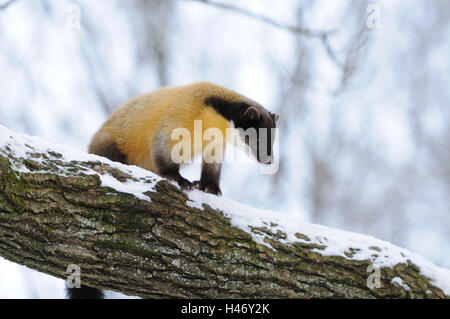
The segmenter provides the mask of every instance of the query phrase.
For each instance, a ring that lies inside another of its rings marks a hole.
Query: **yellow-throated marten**
[[[255,128],[257,134],[256,139],[260,139],[259,133],[261,128],[267,129],[267,134],[263,137],[267,139],[266,148],[267,158],[261,158],[259,143],[249,143],[249,139],[245,138],[244,142],[249,144],[251,151],[258,160],[267,164],[271,162],[272,154],[273,133],[271,129],[275,128],[279,116],[269,112],[257,103],[233,91],[220,86],[205,82],[201,82],[186,86],[162,88],[153,92],[135,97],[115,111],[95,135],[89,147],[89,153],[106,157],[111,160],[142,167],[158,174],[163,177],[176,181],[182,188],[190,188],[195,186],[204,191],[215,194],[221,194],[219,184],[221,167],[221,163],[209,163],[203,162],[200,181],[192,183],[181,176],[179,172],[180,165],[172,160],[171,151],[176,141],[171,139],[171,132],[177,128],[187,128],[194,136],[194,121],[201,120],[203,132],[210,128],[218,128],[226,137],[226,129],[231,127],[244,129]],[[201,151],[193,144],[191,158],[197,155]],[[225,138],[222,143],[227,143]]]
[[[221,193],[219,185],[221,168],[221,162],[211,162],[203,161],[200,181],[193,183],[182,177],[179,172],[180,165],[173,160],[171,152],[175,142],[171,138],[171,132],[178,128],[185,128],[194,135],[194,121],[202,120],[202,130],[205,131],[210,128],[217,128],[225,137],[227,128],[239,129],[242,141],[248,145],[253,155],[258,161],[268,164],[272,161],[273,130],[280,115],[270,113],[256,102],[226,88],[206,82],[201,82],[186,86],[162,88],[153,92],[135,97],[115,111],[95,135],[92,140],[89,147],[89,153],[99,155],[126,164],[136,165],[157,173],[161,176],[175,181],[183,188],[191,188],[195,186],[204,191],[218,195]],[[67,288],[68,296],[72,299],[94,299],[103,297],[103,292],[98,289],[83,286],[79,288]],[[241,133],[255,128],[255,143],[251,142],[249,136]],[[200,150],[196,146],[192,145],[190,157],[193,158]],[[265,156],[261,156],[260,148],[265,148]],[[219,147],[225,147],[226,139],[224,139]],[[261,134],[265,130],[267,134]]]

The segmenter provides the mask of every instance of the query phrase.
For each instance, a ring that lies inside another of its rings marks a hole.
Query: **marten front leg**
[[[194,185],[199,189],[205,192],[213,194],[220,196],[222,193],[219,186],[220,182],[221,166],[223,165],[220,163],[209,163],[203,162],[202,167],[201,177],[200,181],[194,182]]]

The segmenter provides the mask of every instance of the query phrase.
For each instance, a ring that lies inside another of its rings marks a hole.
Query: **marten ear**
[[[279,121],[280,115],[278,114],[274,114],[276,115],[273,115],[274,122],[277,123],[278,119]]]
[[[259,110],[255,107],[250,107],[244,112],[243,117],[246,119],[251,121],[255,121],[259,120],[261,115]]]

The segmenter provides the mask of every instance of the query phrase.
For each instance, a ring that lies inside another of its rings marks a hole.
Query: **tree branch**
[[[274,27],[281,29],[304,36],[322,39],[323,37],[328,35],[335,31],[332,30],[328,31],[318,30],[313,30],[292,25],[280,23],[266,16],[259,14],[254,13],[243,8],[237,7],[229,4],[211,1],[209,0],[183,0],[186,1],[191,1],[203,3],[212,6],[229,11],[254,19]]]
[[[4,3],[0,4],[0,10],[2,10],[6,9],[11,5],[17,1],[18,0],[10,0]]]
[[[176,186],[145,170],[112,162],[63,147],[50,145],[42,140],[21,135],[0,127],[0,255],[9,260],[65,280],[67,265],[76,264],[82,268],[82,284],[143,297],[259,298],[320,298],[335,297],[358,298],[406,297],[417,298],[449,298],[443,291],[449,287],[448,270],[441,269],[405,250],[371,238],[307,224],[296,224],[286,217],[257,210],[196,191],[184,193]],[[368,289],[368,266],[380,265],[381,288]],[[350,243],[341,254],[336,249],[346,242]],[[248,225],[243,225],[242,220],[248,220]],[[223,205],[220,210],[214,205]]]

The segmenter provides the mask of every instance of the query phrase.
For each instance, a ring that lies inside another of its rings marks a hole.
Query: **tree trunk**
[[[137,178],[106,161],[95,158],[85,161],[69,160],[60,152],[48,149],[43,151],[40,142],[0,129],[0,255],[9,260],[62,279],[68,278],[67,267],[72,264],[81,266],[81,284],[147,298],[161,297],[200,298],[372,298],[449,298],[430,279],[421,274],[420,268],[411,261],[394,266],[381,268],[380,279],[381,287],[369,289],[368,284],[370,260],[352,260],[350,256],[326,256],[320,253],[321,245],[303,240],[308,236],[298,233],[299,242],[287,243],[283,233],[272,233],[270,228],[254,227],[250,233],[235,227],[223,213],[203,204],[203,210],[188,204],[189,197],[170,182],[156,179],[149,171],[147,179]],[[151,201],[103,185],[101,176],[106,175],[124,183],[135,181],[155,186],[144,193]],[[254,233],[264,236],[264,243],[254,242]]]

